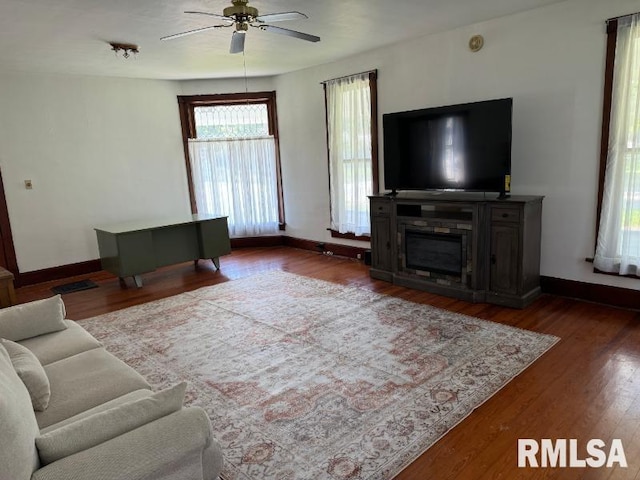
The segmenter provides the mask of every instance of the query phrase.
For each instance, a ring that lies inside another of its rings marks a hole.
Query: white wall
[[[198,80],[184,81],[180,82],[181,95],[218,94],[244,93],[245,91],[254,92],[271,91],[275,90],[274,77],[257,77],[248,79],[240,78],[234,78],[215,80]]]
[[[2,74],[0,82],[0,161],[19,270],[25,272],[99,258],[94,227],[130,220],[187,214],[190,210],[180,126],[176,96],[180,93],[178,84],[174,82],[55,75]],[[24,179],[33,180],[33,190],[25,190]]]
[[[592,274],[592,265],[583,260],[593,255],[596,212],[597,182],[606,35],[604,22],[608,18],[638,11],[637,0],[571,0],[562,3],[380,49],[338,62],[276,77],[285,201],[289,236],[328,241],[329,209],[323,94],[319,81],[371,69],[378,69],[379,116],[389,112],[504,97],[514,97],[512,167],[512,194],[544,194],[541,273],[546,276],[639,289],[637,280]],[[479,53],[471,53],[467,47],[469,37],[479,33],[485,37],[485,46]],[[381,139],[380,155],[383,162]]]
[[[569,0],[563,3],[379,49],[341,61],[272,78],[249,79],[248,91],[277,90],[277,96],[287,235],[312,240],[364,245],[360,242],[333,240],[328,233],[329,207],[323,90],[320,81],[374,68],[378,70],[380,116],[387,112],[510,96],[514,97],[513,194],[544,194],[541,273],[547,276],[640,289],[636,280],[594,274],[584,258],[593,255],[605,43],[604,20],[638,10],[637,0]],[[20,271],[24,272],[98,258],[93,226],[131,219],[189,212],[189,205],[176,95],[245,92],[243,79],[178,82],[63,76],[1,74],[0,85],[0,160]],[[476,32],[485,36],[485,48],[474,55],[467,48],[468,39]],[[33,179],[34,190],[24,190],[24,179]]]

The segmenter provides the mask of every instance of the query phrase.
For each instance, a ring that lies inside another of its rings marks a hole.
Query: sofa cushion
[[[0,346],[0,475],[1,479],[22,480],[29,480],[32,474],[39,466],[38,456],[34,439],[39,435],[37,424],[27,389],[16,373],[6,350],[1,344]]]
[[[204,470],[216,464],[204,460],[202,456],[211,454],[207,448],[213,444],[211,427],[206,412],[197,407],[182,409],[94,447],[77,453],[45,466],[34,473],[32,480],[160,480],[177,480],[194,479],[211,480],[218,478],[219,470]],[[214,454],[221,456],[218,449]]]
[[[4,339],[0,339],[0,342],[9,355],[11,361],[16,372],[27,388],[32,402],[33,409],[37,411],[43,411],[47,408],[51,393],[49,380],[42,366],[34,354],[25,347],[17,343]]]
[[[85,418],[120,405],[153,395],[152,391],[148,389],[139,389],[116,398],[101,404],[95,407],[80,413],[54,424],[48,426],[40,430],[40,435],[43,435],[56,429]]]
[[[95,414],[49,432],[36,438],[36,444],[42,464],[46,465],[60,459],[93,447],[181,409],[187,384],[183,382],[175,386],[156,393],[148,397],[129,402]]]
[[[83,352],[44,366],[51,385],[51,397],[49,407],[43,412],[36,412],[36,418],[40,427],[43,428],[130,392],[140,389],[150,389],[150,386],[141,375],[102,348],[98,348]]]
[[[66,314],[64,304],[60,295],[23,304],[17,305],[0,310],[0,337],[8,339],[13,341],[17,341],[57,331],[66,329],[67,325],[63,322]]]
[[[55,332],[26,339],[19,342],[33,352],[43,366],[54,362],[88,350],[101,347],[103,345],[77,323],[71,320],[64,320],[65,325],[69,328]]]

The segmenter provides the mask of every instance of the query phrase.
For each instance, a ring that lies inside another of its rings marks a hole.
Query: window
[[[361,237],[367,238],[370,234],[369,196],[378,191],[377,131],[376,72],[368,72],[331,80],[324,83],[327,121],[327,135],[329,164],[330,186],[331,230],[334,236]]]
[[[275,92],[253,94],[194,96],[181,96],[179,100],[192,209],[193,213],[218,214],[228,216],[230,236],[235,237],[272,234],[284,227],[284,219],[278,147],[275,100]]]
[[[237,139],[269,136],[269,130],[268,113],[266,104],[236,104],[232,105],[206,106],[195,106],[194,110],[196,134],[196,138],[203,139],[222,139],[233,138]]]
[[[607,66],[605,81],[605,99],[601,156],[601,185],[599,195],[599,218],[596,251],[594,266],[599,271],[616,274],[640,276],[640,99],[639,94],[640,85],[640,13],[610,20],[608,24]]]

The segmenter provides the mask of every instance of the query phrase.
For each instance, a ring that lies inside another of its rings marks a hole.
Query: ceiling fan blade
[[[285,12],[262,15],[255,18],[259,22],[274,22],[294,20],[305,19],[309,17],[302,13],[295,11],[290,12]]]
[[[258,28],[276,33],[294,37],[300,39],[312,42],[318,42],[321,40],[320,37],[280,27],[269,25],[259,25]]]
[[[244,32],[234,31],[232,36],[230,48],[230,54],[242,53],[244,50],[245,36],[246,36]]]
[[[196,29],[175,34],[159,38],[162,40],[170,40],[181,37],[194,34],[203,32],[214,29],[228,27],[232,25],[215,25]]]
[[[235,20],[234,18],[221,15],[213,13],[197,11],[186,11],[183,13],[190,14],[202,15],[211,16],[220,19],[220,20],[234,22]]]

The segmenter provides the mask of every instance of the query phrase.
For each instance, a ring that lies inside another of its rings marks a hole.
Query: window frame
[[[599,231],[604,190],[610,126],[610,121],[612,105],[613,83],[617,37],[618,19],[623,17],[618,17],[607,20],[606,27],[607,38],[605,68],[602,121],[600,151],[599,163],[598,184],[597,210],[596,225],[596,233],[595,238],[597,239]]]
[[[276,149],[275,154],[276,164],[279,229],[285,230],[284,196],[283,195],[277,115],[276,91],[267,91],[265,92],[255,92],[223,94],[185,95],[178,96],[179,113],[180,117],[183,141],[183,145],[191,209],[193,214],[197,214],[197,208],[194,190],[192,171],[189,156],[188,140],[196,138],[195,112],[194,108],[199,107],[258,104],[265,104],[267,108],[269,134],[274,137]]]
[[[362,73],[367,73],[369,78],[369,83],[371,103],[371,139],[372,185],[372,194],[375,195],[379,193],[379,182],[378,131],[377,69]],[[331,175],[331,168],[329,146],[329,130],[328,113],[327,86],[327,82],[322,82],[324,95],[325,117],[326,146],[327,150],[327,164],[329,176]],[[329,227],[327,230],[332,233],[330,237],[364,241],[371,241],[370,235],[362,235],[358,236],[353,233],[342,233]],[[329,178],[329,194],[331,197],[331,183]],[[351,74],[344,77],[350,77],[357,74]],[[330,216],[332,206],[330,201]]]
[[[608,154],[612,107],[613,93],[613,85],[617,42],[618,22],[623,19],[629,17],[634,14],[630,14],[611,18],[606,21],[606,32],[607,36],[606,49],[604,81],[603,94],[603,104],[601,128],[601,136],[599,162],[597,206],[595,232],[595,237],[596,244],[598,238],[602,213],[602,208],[604,192],[607,158]],[[631,275],[620,275],[617,273],[601,271],[594,266],[593,271],[595,273],[620,277],[637,278],[637,276]],[[593,262],[593,258],[587,258],[587,261]],[[596,247],[594,244],[594,251]]]

